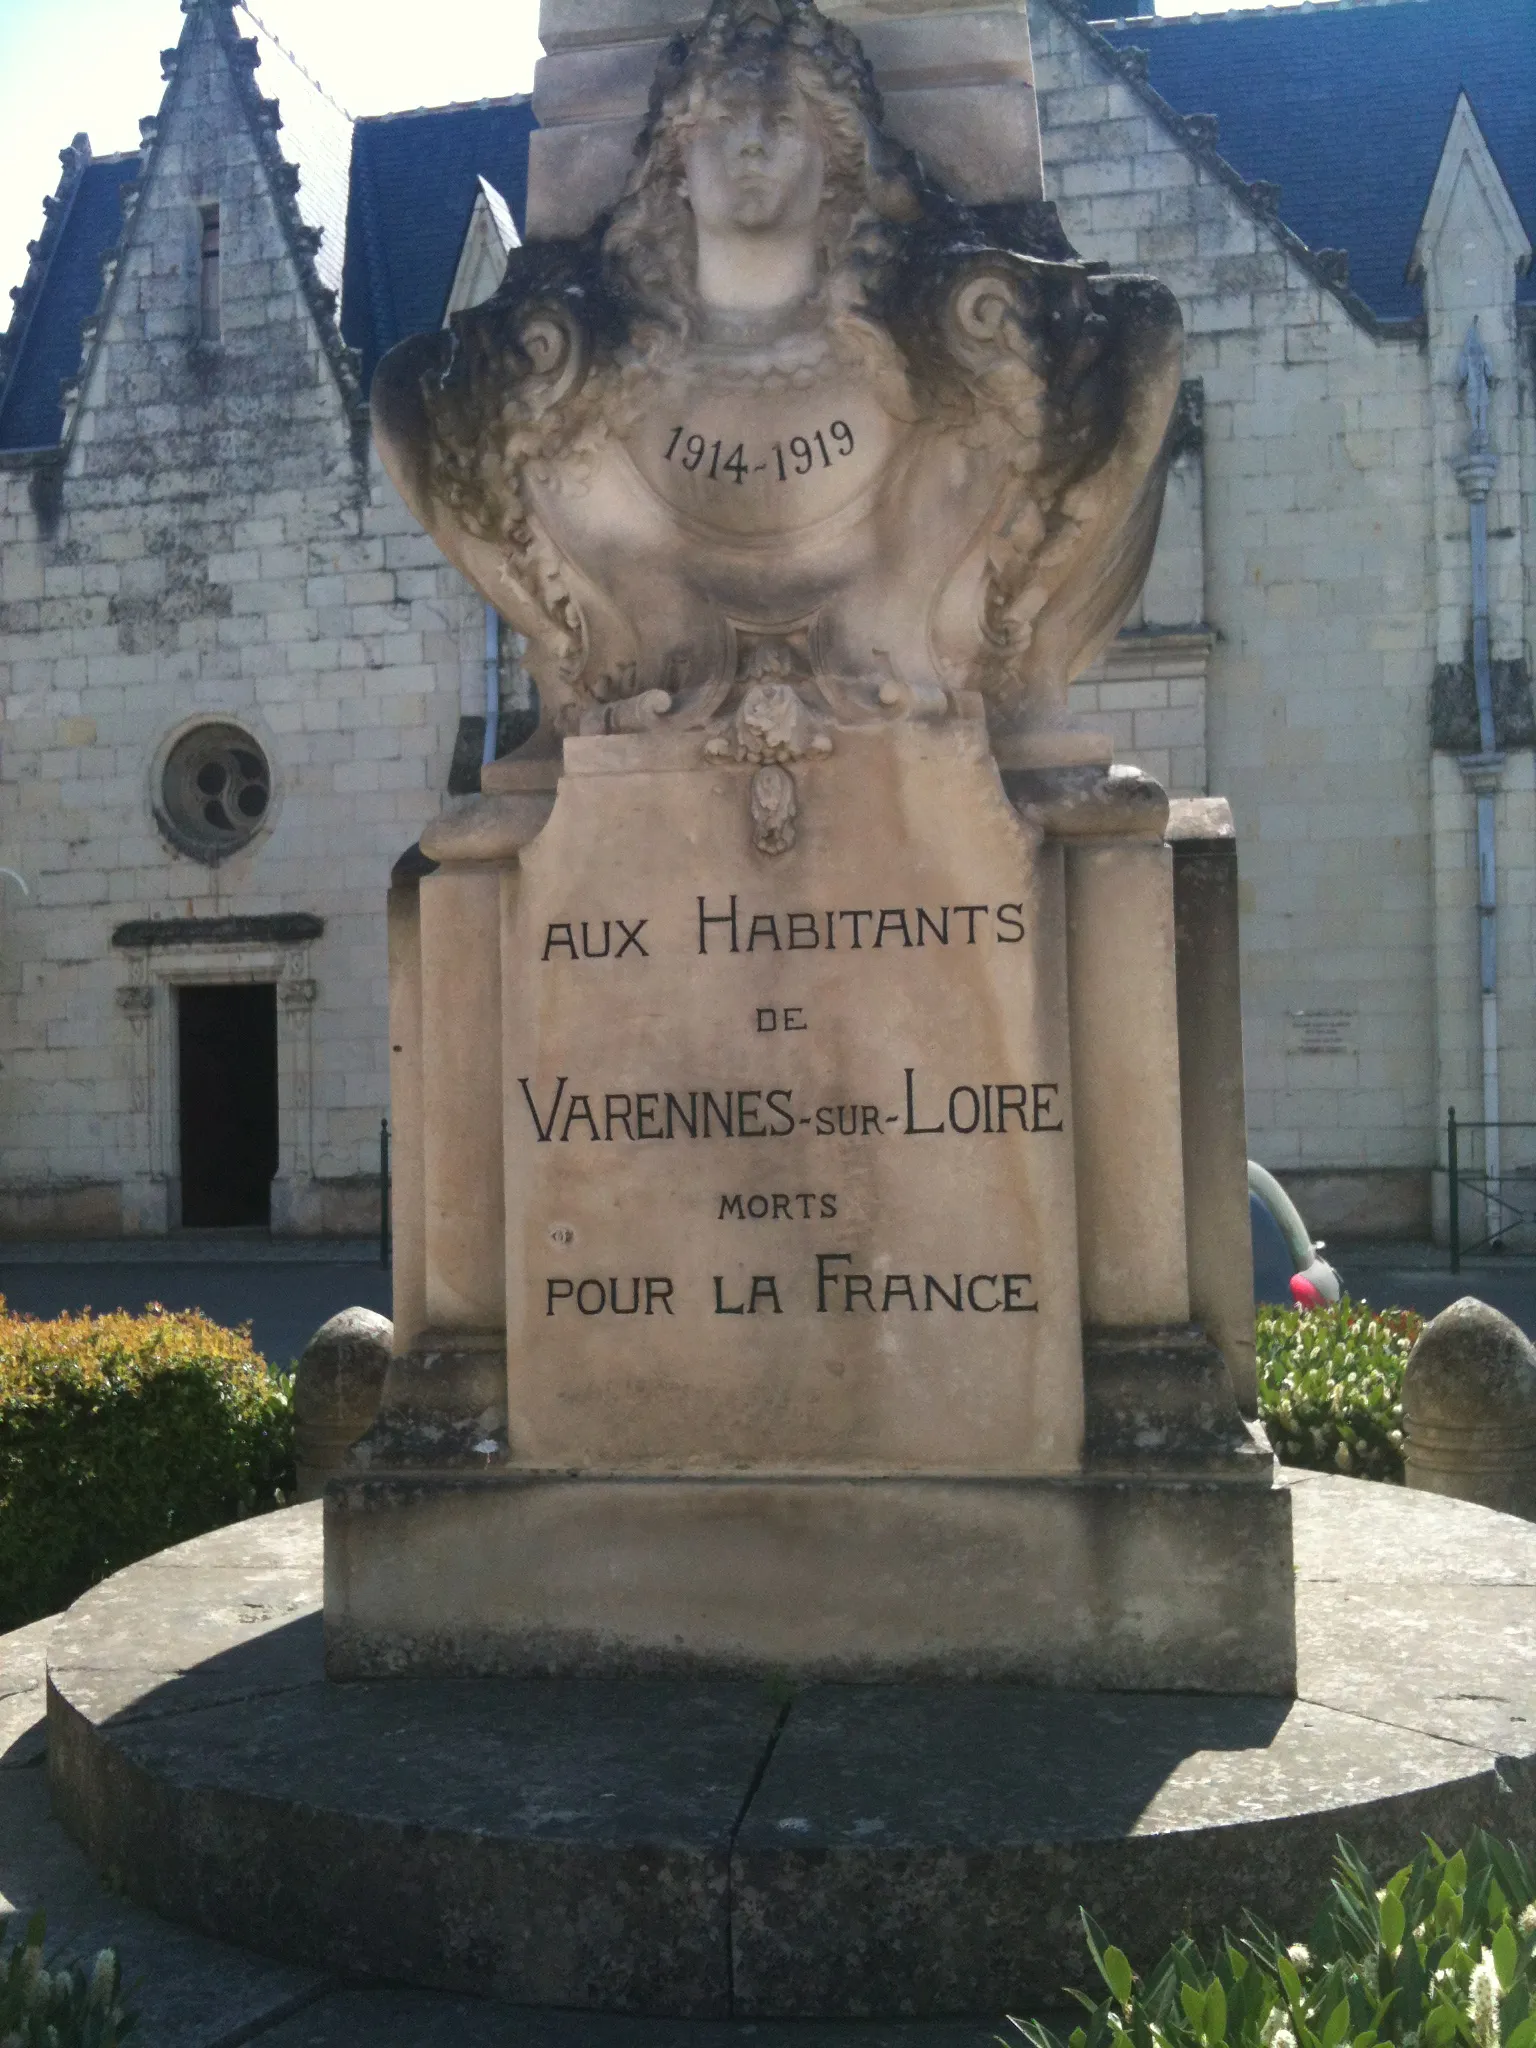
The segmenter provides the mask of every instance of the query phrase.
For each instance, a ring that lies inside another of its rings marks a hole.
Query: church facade
[[[113,1236],[242,1223],[295,1235],[363,1232],[378,1217],[379,1127],[389,1108],[385,892],[394,862],[528,727],[518,649],[401,507],[369,444],[367,381],[385,348],[490,293],[514,236],[559,230],[527,212],[529,148],[578,169],[539,188],[577,198],[640,123],[647,53],[597,79],[583,70],[580,8],[546,7],[547,59],[535,97],[337,125],[295,73],[279,107],[260,89],[282,58],[243,38],[225,0],[184,0],[185,27],[139,153],[103,160],[72,144],[0,357],[0,862],[0,1129],[0,1233]],[[1032,0],[1033,79],[1009,53],[1008,6],[953,5],[935,30],[936,71],[892,57],[880,82],[898,110],[941,88],[1035,96],[1049,200],[1083,256],[1159,275],[1179,296],[1188,337],[1173,475],[1152,574],[1128,626],[1074,692],[1074,709],[1178,793],[1230,796],[1241,843],[1250,1146],[1329,1234],[1428,1235],[1444,1206],[1444,1121],[1536,1119],[1536,736],[1528,669],[1536,564],[1535,41],[1518,0],[1371,0],[1191,21],[1095,22],[1068,0]],[[1499,1166],[1508,1218],[1536,1149],[1508,1132]],[[890,10],[846,3],[830,11],[878,23]]]

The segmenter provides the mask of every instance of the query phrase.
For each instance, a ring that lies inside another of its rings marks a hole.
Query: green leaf
[[[1321,2048],[1338,2048],[1347,2033],[1350,2018],[1349,2005],[1347,1998],[1336,2004],[1330,2013],[1321,2036]]]
[[[1205,2010],[1205,1995],[1193,1985],[1186,1983],[1180,1986],[1180,2001],[1189,2024],[1198,2033],[1202,2028]]]
[[[1421,2030],[1421,2040],[1430,2048],[1449,2048],[1457,2033],[1457,2017],[1454,2010],[1443,2004],[1437,2004],[1425,2017]]]
[[[1507,1995],[1515,1984],[1519,1966],[1519,1945],[1514,1930],[1506,1919],[1493,1935],[1491,1949],[1501,1991]]]
[[[1133,1995],[1133,1974],[1128,1959],[1118,1947],[1110,1946],[1104,1950],[1099,1966],[1107,1984],[1122,2008],[1129,2009]]]
[[[1531,2014],[1512,2030],[1505,2044],[1505,2048],[1536,2048],[1536,2014]]]
[[[1224,2041],[1227,2027],[1227,2002],[1223,1987],[1219,1979],[1214,1979],[1206,1992],[1202,2025],[1202,2038],[1208,2045]]]
[[[1401,1945],[1406,1929],[1406,1917],[1401,1897],[1389,1888],[1379,1902],[1379,1922],[1382,1945],[1390,1952],[1395,1952]]]

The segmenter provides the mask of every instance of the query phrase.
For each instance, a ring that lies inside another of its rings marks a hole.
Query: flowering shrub
[[[1365,1478],[1402,1482],[1403,1474],[1402,1381],[1408,1355],[1422,1327],[1422,1318],[1410,1310],[1375,1311],[1346,1297],[1337,1304],[1306,1310],[1261,1309],[1257,1318],[1256,1341],[1261,1416],[1279,1458],[1285,1463]]]
[[[1536,2048],[1536,1879],[1519,1852],[1479,1831],[1465,1850],[1448,1858],[1431,1843],[1381,1890],[1356,1855],[1341,1843],[1335,1881],[1309,1944],[1286,1945],[1256,1924],[1239,1944],[1227,1936],[1213,1963],[1188,1939],[1179,1940],[1145,1979],[1084,1917],[1090,1950],[1110,1995],[1100,2002],[1074,1992],[1089,2017],[1064,2041],[1041,2022],[1009,2022],[1033,2048],[1379,2048]]]
[[[44,1921],[40,1914],[29,1923],[22,1940],[14,1945],[7,1963],[0,1959],[0,2048],[116,2048],[135,2025],[119,2003],[121,1975],[116,1953],[110,1949],[99,1952],[89,1973],[80,1965],[46,1968],[43,1955]]]
[[[291,1383],[272,1375],[245,1333],[226,1330],[195,1313],[88,1314],[41,1321],[9,1315],[0,1298],[0,1633],[55,1611],[111,1572],[168,1545],[277,1504],[294,1490]]]

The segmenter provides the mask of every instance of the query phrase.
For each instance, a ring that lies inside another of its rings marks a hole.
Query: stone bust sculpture
[[[1172,296],[1149,278],[1112,278],[1076,261],[1041,208],[963,208],[882,132],[880,97],[857,40],[806,0],[715,0],[701,28],[667,50],[625,197],[579,241],[534,243],[515,253],[497,297],[386,357],[373,388],[375,429],[386,468],[443,550],[526,637],[543,713],[532,750],[553,751],[562,733],[697,728],[744,759],[787,762],[837,723],[949,715],[966,693],[980,693],[994,734],[1060,722],[1068,683],[1116,630],[1146,570],[1161,508],[1166,430],[1178,390],[1181,326]],[[763,752],[757,728],[795,726],[803,710],[810,726]],[[737,716],[746,693],[758,692],[754,721]],[[764,714],[765,684],[786,701]]]

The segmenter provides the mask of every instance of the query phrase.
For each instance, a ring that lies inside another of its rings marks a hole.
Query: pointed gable
[[[1508,289],[1510,272],[1525,273],[1531,262],[1533,244],[1490,150],[1466,91],[1460,92],[1409,265],[1409,277],[1420,282],[1434,269],[1448,230],[1454,235],[1475,222],[1494,243],[1503,250],[1504,276],[1490,281],[1497,295]]]
[[[1536,41],[1531,0],[1375,0],[1375,5],[1321,4],[1228,14],[1097,23],[1098,32],[1120,51],[1144,50],[1148,83],[1181,114],[1218,116],[1221,153],[1246,179],[1279,185],[1278,217],[1312,249],[1347,251],[1351,287],[1381,319],[1414,318],[1420,313],[1420,294],[1408,274],[1416,237],[1441,159],[1448,116],[1460,89],[1468,92],[1494,160],[1527,227],[1536,229]],[[1536,281],[1527,277],[1520,298],[1536,303]]]

